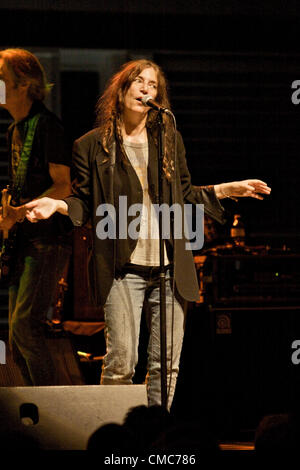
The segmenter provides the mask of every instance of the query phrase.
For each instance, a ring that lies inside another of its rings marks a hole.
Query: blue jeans
[[[9,329],[10,341],[13,357],[21,372],[26,385],[57,385],[56,368],[46,344],[46,323],[48,311],[52,304],[61,275],[71,252],[71,247],[62,245],[52,245],[40,240],[33,240],[31,245],[20,249],[15,266],[14,278],[9,289]]]
[[[161,374],[160,341],[160,300],[159,275],[151,272],[144,274],[125,271],[119,278],[115,279],[104,307],[105,323],[106,354],[103,361],[101,380],[101,384],[131,384],[138,360],[138,348],[142,310],[145,308],[149,330],[149,334],[147,370],[147,379],[148,405],[161,405]],[[172,305],[172,280],[169,269],[166,275],[166,320],[167,342],[167,373],[168,395],[168,410],[171,406],[177,379],[184,332],[185,317],[182,300],[176,295],[174,301],[174,316]]]

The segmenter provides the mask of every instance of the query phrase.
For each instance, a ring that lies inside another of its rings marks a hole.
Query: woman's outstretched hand
[[[25,204],[26,212],[26,217],[29,221],[33,223],[38,222],[38,220],[48,219],[51,216],[60,208],[61,203],[66,205],[67,204],[63,201],[58,200],[46,197],[42,197],[44,198],[37,199]]]
[[[231,198],[246,197],[250,197],[262,200],[264,199],[262,195],[269,195],[271,192],[271,188],[264,182],[260,180],[256,179],[249,179],[247,180],[237,181],[219,184],[214,186],[217,197],[220,199],[228,197]]]

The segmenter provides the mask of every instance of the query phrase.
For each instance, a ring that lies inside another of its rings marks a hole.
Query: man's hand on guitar
[[[56,212],[58,203],[58,201],[54,199],[45,197],[38,199],[34,200],[24,205],[26,212],[26,217],[29,221],[33,223],[37,222],[42,219],[47,219]]]
[[[0,221],[0,230],[10,230],[17,222],[21,222],[24,220],[25,216],[25,211],[24,206],[15,207],[13,206],[8,206],[7,209],[7,214],[4,218],[2,215],[2,211],[1,210]]]

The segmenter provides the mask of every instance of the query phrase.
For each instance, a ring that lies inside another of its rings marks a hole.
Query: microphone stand
[[[160,339],[161,367],[161,402],[163,407],[167,409],[167,356],[166,351],[167,351],[166,328],[166,289],[165,284],[166,276],[164,258],[164,244],[162,236],[162,211],[159,211],[159,242],[160,264]],[[157,119],[159,127],[158,148],[158,193],[159,207],[161,207],[163,200],[163,160],[165,152],[164,139],[164,129],[162,117],[162,110],[159,110]]]

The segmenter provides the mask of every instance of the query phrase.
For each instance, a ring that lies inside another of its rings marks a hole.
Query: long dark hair
[[[115,135],[118,140],[122,149],[122,145],[123,141],[121,129],[123,111],[124,107],[124,98],[129,88],[136,77],[145,69],[151,67],[156,71],[158,84],[155,101],[164,107],[170,109],[170,106],[167,89],[167,82],[164,74],[160,67],[155,63],[146,59],[140,59],[131,61],[124,64],[119,71],[110,80],[103,94],[98,101],[96,105],[96,125],[99,129],[101,140],[104,150],[108,153],[110,143]],[[173,143],[172,134],[172,129],[168,118],[163,116],[165,131],[165,155],[163,163],[164,172],[168,180],[170,180],[173,172],[174,166],[172,156]],[[157,145],[158,128],[157,125],[157,111],[150,109],[147,115],[146,125],[150,130]]]

